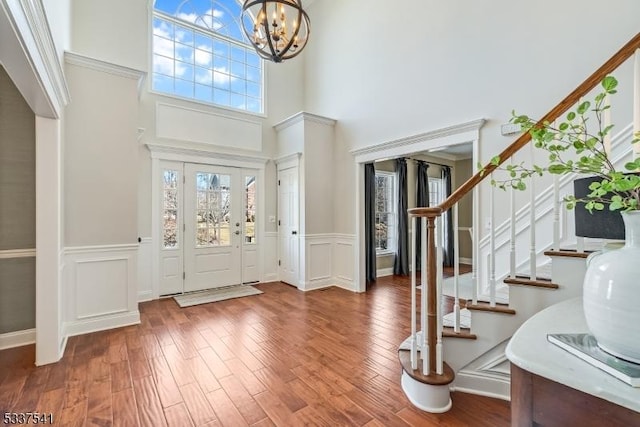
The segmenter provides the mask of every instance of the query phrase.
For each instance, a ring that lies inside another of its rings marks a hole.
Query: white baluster
[[[530,183],[530,247],[530,257],[529,261],[530,275],[530,280],[536,280],[536,271],[537,267],[536,252],[536,203],[535,180],[531,178]],[[534,144],[530,143],[530,150],[531,164],[535,164],[534,153]]]
[[[422,216],[421,221],[421,301],[421,328],[422,332],[421,355],[423,370],[424,375],[428,375],[429,363],[429,345],[435,345],[435,343],[428,343],[427,320],[427,305],[428,289],[427,278],[428,274],[427,267],[427,218]]]
[[[417,343],[416,318],[417,318],[416,287],[416,277],[417,273],[416,266],[416,238],[411,238],[411,249],[410,253],[411,259],[411,362],[412,370],[416,370],[418,366]],[[416,217],[411,217],[411,223],[412,237],[416,236]]]
[[[510,193],[510,277],[515,279],[516,273],[516,205],[515,194],[516,190],[511,186]],[[511,165],[515,164],[514,163],[513,155],[511,158]]]
[[[560,250],[560,219],[561,207],[560,196],[559,175],[555,174],[553,176],[553,213],[554,217],[553,222],[553,248],[556,252]]]
[[[496,229],[495,222],[495,186],[491,185],[490,188],[490,201],[489,199],[490,207],[490,257],[489,274],[490,296],[490,306],[495,308],[496,302],[496,290],[495,267],[495,254],[496,246],[495,239],[496,241],[495,230]],[[491,175],[491,179],[493,182],[494,175],[492,171]]]
[[[633,89],[634,93],[633,100],[633,128],[634,134],[640,131],[640,49],[637,49],[635,53],[634,62],[634,79]],[[634,155],[634,159],[640,157],[640,143],[635,143],[633,149]]]
[[[583,237],[577,237],[577,247],[576,249],[578,253],[584,253],[585,249],[585,238]]]
[[[457,202],[453,208],[454,249],[454,332],[460,332],[460,310],[459,297],[460,299],[459,290],[460,259],[459,252],[459,230],[458,225],[459,211],[458,213],[459,205]]]
[[[436,261],[437,270],[436,281],[436,311],[437,327],[436,360],[436,373],[441,376],[443,372],[442,330],[443,326],[442,297],[443,267],[443,217],[441,214],[436,221],[436,252],[437,256]]]
[[[472,272],[471,277],[472,285],[471,283],[472,291],[472,304],[477,304],[478,286],[478,267],[479,263],[478,257],[480,256],[479,243],[480,218],[479,215],[479,187],[475,186],[472,192],[472,199],[474,208],[472,210],[473,212],[471,236],[472,244]]]

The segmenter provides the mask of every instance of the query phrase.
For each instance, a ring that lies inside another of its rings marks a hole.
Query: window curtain
[[[428,172],[429,164],[423,161],[417,161],[416,182],[416,207],[429,207],[429,191]],[[416,218],[416,228],[415,232],[416,246],[416,262],[417,270],[421,270],[421,218]]]
[[[408,219],[407,208],[408,210],[407,193],[407,164],[405,158],[398,158],[396,162],[397,183],[398,183],[397,192],[397,199],[398,204],[397,209],[398,220],[397,235],[396,255],[394,263],[394,275],[409,275],[408,260],[408,227],[407,223]]]
[[[452,267],[454,263],[454,236],[453,229],[454,225],[452,219],[452,209],[449,209],[444,215],[444,234],[443,263],[445,267]],[[451,168],[448,166],[442,166],[442,177],[444,188],[444,197],[447,198],[452,194]]]
[[[375,234],[376,230],[375,217],[375,168],[373,163],[368,163],[364,165],[364,178],[365,214],[365,241],[366,263],[366,279],[367,285],[372,282],[375,282],[377,277],[376,254]]]

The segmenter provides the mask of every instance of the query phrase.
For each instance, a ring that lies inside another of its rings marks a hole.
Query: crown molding
[[[318,115],[306,112],[299,112],[278,123],[273,126],[276,131],[279,132],[284,129],[294,125],[302,121],[315,123],[324,125],[329,126],[333,126],[336,124],[336,120],[325,117]]]
[[[31,68],[45,91],[51,105],[59,117],[62,110],[70,101],[70,93],[67,84],[62,64],[57,52],[41,0],[0,0],[0,9],[3,9],[10,21],[23,49]]]
[[[65,62],[69,64],[83,67],[110,74],[135,80],[145,79],[146,72],[95,58],[73,52],[67,51],[65,53]]]
[[[384,150],[406,146],[449,137],[469,132],[478,132],[486,122],[485,118],[476,120],[431,131],[415,135],[381,143],[357,149],[351,150],[351,154],[355,156],[359,156],[378,152]]]

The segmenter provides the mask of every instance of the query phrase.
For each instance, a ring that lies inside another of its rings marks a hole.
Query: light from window
[[[153,13],[153,24],[152,87],[154,91],[256,113],[263,112],[263,68],[262,61],[248,42],[239,22],[241,11],[239,3],[235,0],[156,0]]]
[[[178,205],[177,199],[178,195],[178,172],[174,170],[165,170],[163,174],[163,247],[166,249],[174,249],[178,247],[177,233]]]
[[[217,174],[202,172],[196,174],[196,247],[229,246],[231,243],[230,227],[231,215],[231,179],[230,175]]]
[[[441,204],[445,200],[443,183],[442,179],[438,178],[434,178],[430,177],[429,180],[429,206],[437,206]]]
[[[395,232],[397,220],[395,196],[395,174],[387,172],[376,171],[375,182],[375,231],[375,235],[376,249],[378,252],[395,251],[394,239],[396,234]]]
[[[256,243],[256,176],[245,176],[245,229],[244,233],[245,237],[245,243]]]

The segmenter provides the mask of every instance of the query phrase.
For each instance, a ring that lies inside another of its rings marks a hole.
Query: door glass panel
[[[178,192],[178,172],[174,170],[165,170],[163,174],[163,247],[166,249],[178,248],[177,232],[178,216],[178,204],[177,200]]]
[[[213,173],[198,172],[196,175],[196,246],[200,247],[221,246],[230,246],[230,220],[231,214],[230,210],[231,204],[231,179],[230,175],[217,174]]]
[[[244,232],[245,238],[245,243],[256,244],[256,187],[257,185],[255,176],[245,176],[245,228]]]

